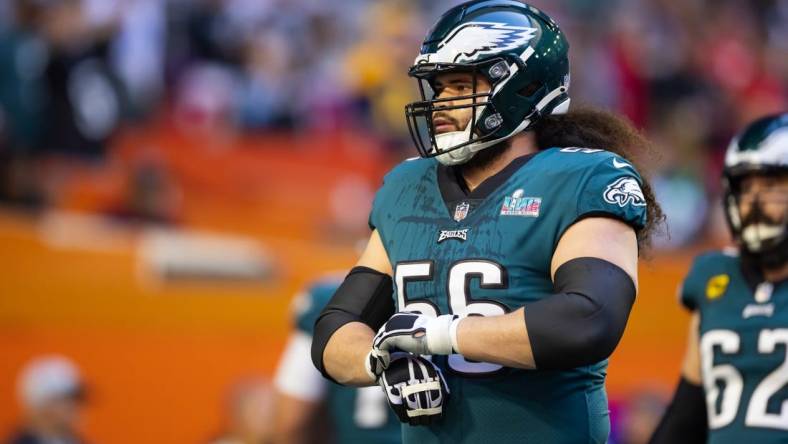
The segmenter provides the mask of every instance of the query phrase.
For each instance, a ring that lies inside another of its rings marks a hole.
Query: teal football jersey
[[[393,412],[389,407],[382,389],[376,386],[362,388],[346,387],[329,383],[324,401],[331,416],[331,422],[336,435],[336,441],[340,444],[365,444],[369,443],[398,444],[402,442],[400,424]],[[342,279],[327,279],[315,283],[302,297],[302,305],[296,320],[296,327],[311,337],[314,332],[314,324],[322,309],[328,302],[340,284]]]
[[[616,218],[638,229],[646,223],[646,203],[640,187],[641,177],[628,162],[607,151],[575,148],[554,148],[517,159],[469,193],[455,171],[430,158],[405,161],[388,174],[374,202],[369,224],[379,232],[394,271],[396,305],[400,311],[418,311],[425,314],[502,315],[553,293],[550,271],[551,257],[563,233],[575,222],[585,217],[598,216]],[[441,422],[427,427],[403,427],[403,441],[411,443],[449,442],[544,443],[605,443],[609,432],[609,415],[605,386],[607,361],[567,371],[518,370],[489,363],[467,361],[460,355],[432,357],[445,375],[452,394]]]
[[[761,444],[788,443],[788,334],[788,283],[771,284],[762,281],[757,273],[744,266],[738,255],[713,252],[696,258],[680,290],[680,295],[683,305],[700,314],[699,340],[702,375],[706,396],[709,425],[709,442],[714,444],[755,443]]]

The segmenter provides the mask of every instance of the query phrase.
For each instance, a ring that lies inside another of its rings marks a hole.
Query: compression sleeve
[[[533,303],[527,304],[524,311],[528,333],[537,369],[570,369],[599,362],[609,357],[622,337],[636,293],[635,285],[631,277],[618,266],[602,259],[590,257],[574,258],[563,264],[556,270],[554,282],[555,293]]]
[[[648,444],[670,444],[678,442],[692,444],[698,444],[707,442],[708,431],[707,414],[703,387],[693,384],[682,377],[678,385],[672,401],[661,420]]]

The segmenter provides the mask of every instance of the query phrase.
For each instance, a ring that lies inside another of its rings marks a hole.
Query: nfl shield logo
[[[469,203],[465,202],[461,202],[463,203],[458,204],[455,209],[454,218],[455,221],[459,222],[466,218],[467,215],[469,210]]]

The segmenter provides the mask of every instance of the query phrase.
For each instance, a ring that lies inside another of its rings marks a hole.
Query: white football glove
[[[395,350],[405,351],[418,355],[446,355],[458,353],[456,334],[457,326],[461,320],[457,315],[444,315],[436,317],[432,317],[416,313],[401,312],[393,315],[379,330],[373,340],[373,350],[376,354],[375,359],[379,360],[384,369],[388,366],[388,358],[387,354]]]

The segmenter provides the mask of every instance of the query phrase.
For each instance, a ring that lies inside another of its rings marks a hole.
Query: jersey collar
[[[524,165],[530,161],[539,151],[516,158],[500,171],[494,175],[486,179],[472,191],[469,191],[462,175],[460,166],[449,166],[437,164],[437,178],[439,189],[445,204],[450,213],[454,211],[455,206],[461,202],[469,202],[471,211],[496,190]]]

